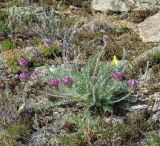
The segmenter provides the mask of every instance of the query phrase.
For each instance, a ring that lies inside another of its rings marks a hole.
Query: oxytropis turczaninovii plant
[[[50,74],[47,79],[54,89],[53,92],[53,96],[56,97],[63,98],[70,101],[78,101],[78,104],[85,107],[89,108],[92,106],[103,108],[104,111],[113,112],[112,106],[113,104],[121,101],[127,99],[130,95],[130,89],[137,87],[138,83],[139,82],[135,80],[131,80],[127,81],[123,79],[124,77],[126,65],[125,64],[125,60],[119,61],[117,59],[115,55],[114,58],[112,62],[103,62],[100,60],[105,51],[104,49],[107,44],[107,35],[106,37],[105,35],[103,40],[105,45],[104,46],[102,50],[97,54],[96,54],[89,59],[85,66],[81,67],[76,66],[72,68],[67,68],[63,69],[61,68],[57,68],[54,72],[50,72]],[[125,57],[125,53],[124,51],[124,55]]]

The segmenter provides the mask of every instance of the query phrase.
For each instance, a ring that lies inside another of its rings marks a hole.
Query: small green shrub
[[[55,54],[57,54],[61,52],[61,49],[59,48],[57,48],[56,43],[56,41],[53,41],[52,45],[49,47],[48,48],[43,46],[43,42],[40,42],[39,49],[40,52],[46,57],[50,57],[54,55]]]
[[[144,134],[152,129],[157,129],[158,123],[149,120],[147,122],[144,115],[142,113],[136,114],[126,115],[128,116],[124,117],[123,123],[114,123],[106,122],[104,118],[108,118],[103,115],[99,116],[94,116],[88,111],[83,111],[80,113],[76,114],[72,113],[68,113],[62,116],[61,119],[57,119],[60,121],[62,120],[64,124],[65,123],[63,127],[63,131],[58,137],[63,144],[68,144],[72,146],[81,146],[81,145],[85,146],[92,145],[96,146],[97,145],[125,145],[127,146],[136,142],[137,142],[143,138],[144,138]],[[153,144],[147,146],[159,146],[159,135],[156,131],[155,133],[152,137],[152,140],[150,137],[148,142]],[[73,124],[75,128],[73,132],[69,132],[67,129],[73,128]],[[153,122],[155,125],[155,127],[152,126]]]
[[[148,58],[148,59],[150,62],[152,64],[156,63],[160,63],[160,52],[154,52],[154,53],[149,55]]]
[[[23,58],[27,58],[27,56],[24,52],[23,50],[13,50],[5,52],[4,53],[4,57],[6,61],[7,67],[9,72],[15,73],[19,73],[17,72],[21,71],[21,69],[19,65],[18,64],[18,60],[22,57]]]
[[[16,44],[16,42],[10,39],[6,39],[1,42],[3,50],[4,51],[8,51],[14,48]]]
[[[66,144],[70,144],[71,142],[71,136],[70,136],[66,134],[62,134],[62,136],[61,134],[59,138],[62,142],[62,143]]]
[[[11,136],[19,138],[17,137],[20,137],[22,135],[24,135],[28,133],[29,129],[25,124],[13,124],[8,127],[8,132]]]
[[[18,73],[20,70],[20,68],[18,64],[17,63],[17,58],[15,57],[11,58],[8,58],[7,61],[8,67],[10,72],[11,71],[13,73]]]
[[[115,31],[118,33],[122,33],[120,34],[127,32],[129,30],[126,26],[122,25],[116,25],[115,27]]]
[[[75,24],[76,20],[76,18],[74,17],[66,17],[68,18],[64,18],[60,23],[60,27],[67,28],[68,28]]]
[[[87,144],[87,142],[86,138],[81,134],[79,133],[77,133],[73,135],[63,134],[60,135],[59,138],[63,144],[69,144],[73,146],[77,146],[76,145],[78,146],[83,145],[83,146],[87,146],[86,142]]]
[[[146,146],[159,146],[160,144],[160,133],[155,131],[151,131],[153,132],[149,132],[148,137],[148,139],[144,142],[148,145]]]
[[[92,117],[89,112],[90,111],[85,111],[82,113],[77,115],[69,114],[64,115],[63,120],[70,123],[74,123],[69,125],[71,126],[66,126],[69,128],[74,124],[76,125],[74,133],[70,133],[66,131],[59,136],[59,138],[64,144],[77,145],[87,145],[88,141],[87,133],[89,137],[90,136],[96,134],[98,135],[100,130],[99,128],[101,128],[102,129],[104,125],[99,126],[100,122],[100,117]]]

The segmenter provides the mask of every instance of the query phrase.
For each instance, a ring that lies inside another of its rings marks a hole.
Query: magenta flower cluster
[[[58,48],[62,48],[63,46],[61,42],[59,41],[56,42],[56,47]]]
[[[73,81],[72,77],[68,76],[65,76],[62,80],[64,85],[68,86],[72,86],[73,82]]]
[[[66,77],[62,77],[64,78],[61,80],[64,85],[70,87],[72,86],[73,82],[73,81],[72,77],[68,76],[64,76]],[[53,78],[49,80],[49,82],[53,87],[57,87],[59,85],[60,81],[60,80],[56,78]]]
[[[23,59],[25,58],[20,58],[18,62],[19,65],[23,67],[27,65],[28,64],[27,60]]]
[[[43,43],[44,47],[49,48],[52,46],[53,40],[51,37],[47,37],[43,39]],[[63,41],[58,41],[57,39],[56,43],[56,47],[59,48],[64,48],[65,49],[69,48],[69,43],[66,41],[61,42]]]
[[[69,47],[69,43],[65,41],[64,41],[62,45],[64,49],[68,49]]]
[[[19,78],[21,81],[25,81],[28,77],[29,76],[27,72],[21,72],[19,76]]]
[[[53,78],[49,80],[49,82],[51,85],[55,87],[58,86],[58,85],[60,81],[60,80],[56,78]]]
[[[19,66],[24,67],[26,67],[28,65],[28,61],[26,59],[22,58],[21,57],[18,61]],[[19,74],[19,78],[21,81],[25,81],[29,76],[27,72],[23,71]]]

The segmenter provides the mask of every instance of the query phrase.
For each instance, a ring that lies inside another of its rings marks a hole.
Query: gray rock
[[[156,7],[160,7],[160,1],[158,0],[92,0],[92,9],[97,11],[101,11],[105,12],[109,10],[114,11],[127,12],[131,10],[131,9],[138,8],[139,10],[152,9]]]
[[[157,92],[149,96],[149,100],[154,100],[155,101],[154,104],[151,109],[152,115],[151,114],[151,119],[156,120],[154,121],[159,121],[160,123],[160,92]]]
[[[123,117],[117,116],[113,116],[112,118],[112,122],[115,123],[123,123]],[[104,120],[107,124],[108,123],[110,122],[110,118],[104,118]]]
[[[31,135],[29,146],[50,146],[48,139],[50,138],[51,134],[51,132],[47,129],[45,129],[45,126],[43,129],[39,130],[36,132],[32,134]]]
[[[30,47],[25,47],[24,50],[28,57],[28,59],[33,60],[31,59],[35,57],[38,58],[42,58],[43,56],[38,50],[38,48],[32,46]]]
[[[41,78],[48,76],[49,76],[49,72],[53,73],[55,70],[56,69],[54,65],[52,66],[48,66],[50,67],[43,66],[35,68],[34,71],[31,76],[32,79],[39,77],[43,77]]]
[[[94,32],[99,32],[100,30],[100,32],[104,31],[105,32],[110,30],[110,28],[114,25],[109,23],[110,22],[105,22],[97,21],[99,22],[89,21],[91,22],[87,22],[81,26],[81,28],[77,31],[88,30]]]
[[[160,5],[160,1],[158,0],[128,0],[135,5],[137,7],[141,9],[149,9],[154,7]]]
[[[92,9],[98,11],[103,11],[105,12],[109,10],[115,11],[126,12],[130,9],[128,9],[127,0],[92,0]]]
[[[152,111],[155,112],[156,111],[160,111],[160,92],[158,92],[154,93],[154,94],[149,96],[149,100],[154,100],[155,102],[154,106],[152,107]]]
[[[16,113],[15,109],[14,109],[10,107],[4,107],[0,108],[0,114],[1,112],[0,117],[1,121],[5,121],[6,124],[14,123],[17,119]]]
[[[93,32],[97,30],[98,30],[98,26],[95,26],[97,25],[93,22],[88,22],[90,23],[86,23],[81,27],[88,30],[91,30]]]
[[[159,121],[160,123],[160,111],[158,111],[154,113],[151,117],[152,120]]]
[[[140,111],[144,110],[148,108],[148,105],[144,104],[142,105],[137,105],[131,106],[128,110],[132,112]]]
[[[140,37],[141,37],[143,42],[160,42],[160,24],[159,26],[160,22],[160,13],[158,13],[146,19],[141,23],[138,26],[140,33]]]

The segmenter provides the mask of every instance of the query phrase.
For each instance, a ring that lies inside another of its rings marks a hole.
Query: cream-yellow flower
[[[116,56],[114,54],[112,62],[113,65],[117,65],[118,64],[118,60]]]

